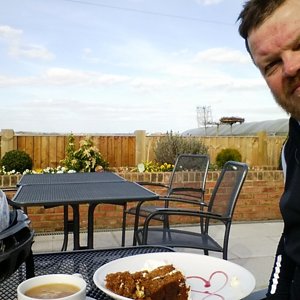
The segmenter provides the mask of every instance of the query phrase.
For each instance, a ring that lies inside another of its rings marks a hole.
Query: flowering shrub
[[[71,169],[70,170],[65,167],[59,166],[55,168],[53,167],[48,167],[43,169],[29,170],[24,170],[26,171],[22,174],[53,174],[58,173],[56,174],[63,173],[76,173],[76,171]]]
[[[68,146],[66,152],[66,159],[62,160],[62,164],[69,170],[74,170],[77,172],[92,172],[103,169],[104,170],[108,169],[108,162],[104,159],[99,151],[93,144],[91,138],[87,137],[83,140],[80,141],[80,145],[79,149],[75,150],[74,137],[71,133],[68,140]]]
[[[6,171],[5,167],[2,166],[0,169],[0,175],[15,175],[34,174],[45,174],[64,173],[76,173],[76,171],[74,170],[68,170],[67,168],[60,166],[56,167],[58,168],[49,167],[42,169],[30,170],[32,169],[27,169],[22,172],[19,172],[15,170],[7,171]]]

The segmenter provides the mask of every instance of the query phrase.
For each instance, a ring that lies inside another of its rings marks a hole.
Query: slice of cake
[[[189,300],[189,287],[187,287],[185,278],[182,273],[171,265],[165,265],[156,268],[151,271],[145,270],[132,273],[127,271],[107,274],[106,279],[106,287],[117,294],[125,297],[138,300],[142,299],[147,300]]]

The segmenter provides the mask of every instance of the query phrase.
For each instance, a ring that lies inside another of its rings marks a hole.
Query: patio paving
[[[268,221],[264,222],[234,223],[232,224],[230,236],[228,260],[244,267],[250,271],[256,277],[256,291],[267,286],[272,267],[278,241],[282,233],[283,225],[282,221]],[[40,252],[59,251],[62,245],[63,235],[55,233],[46,235],[36,234],[33,246],[33,253]],[[121,246],[121,231],[117,230],[111,231],[96,231],[94,237],[94,248],[108,248]],[[132,230],[126,231],[126,245],[130,246],[132,243]],[[178,248],[175,250],[180,251],[196,253],[204,253],[200,250],[194,249],[186,249]],[[210,228],[217,234],[222,234],[222,228],[219,224]],[[69,245],[68,249],[72,250],[72,236],[70,233],[69,238]],[[86,244],[86,234],[81,234],[82,244]],[[217,257],[221,257],[221,253],[215,253],[211,252],[210,255]]]

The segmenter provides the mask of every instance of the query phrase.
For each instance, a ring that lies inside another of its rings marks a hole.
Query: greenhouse
[[[274,136],[286,136],[288,132],[288,124],[289,118],[285,119],[267,120],[264,121],[239,123],[231,125],[223,124],[192,129],[183,132],[182,135],[185,136],[231,136],[229,135],[238,136],[248,136],[255,135],[259,132],[266,131],[267,135]]]

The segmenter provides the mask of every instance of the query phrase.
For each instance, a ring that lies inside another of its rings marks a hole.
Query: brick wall
[[[251,170],[248,174],[239,198],[237,204],[234,216],[234,221],[247,221],[276,220],[281,219],[278,203],[281,194],[283,190],[283,176],[281,171],[273,170],[274,171],[266,170],[257,171]],[[29,207],[27,211],[32,223],[32,225],[36,232],[44,232],[61,231],[63,228],[63,208],[59,207],[48,209],[41,207]],[[120,228],[122,219],[122,207],[113,205],[101,204],[96,207],[95,212],[95,228],[100,229]],[[170,173],[120,173],[120,175],[131,181],[144,181],[168,183]],[[0,184],[10,199],[14,196],[16,184],[21,177],[15,175],[11,176],[0,176]],[[208,173],[206,188],[207,192],[205,198],[209,199],[219,173],[215,170]],[[82,205],[80,210],[81,216],[81,227],[84,231],[87,227],[87,205]],[[160,194],[163,190],[157,187],[150,187],[154,191]],[[132,226],[133,222],[133,217],[128,217],[128,226]],[[186,220],[176,220],[179,222],[186,222]],[[192,174],[188,180],[193,180]],[[70,217],[73,211],[69,209]]]

